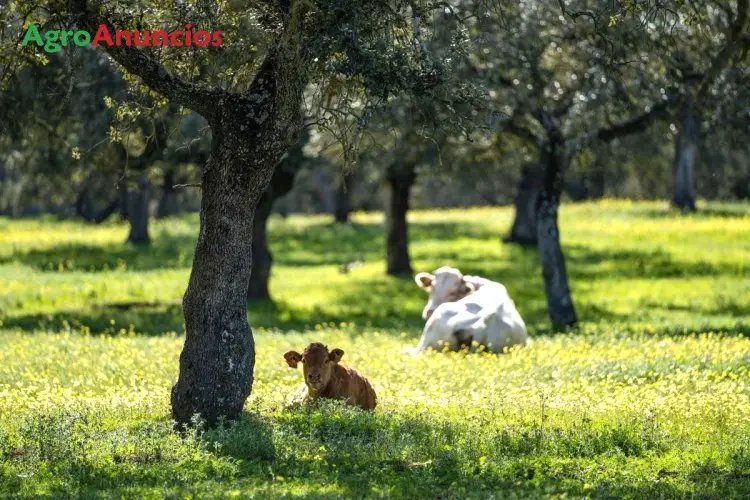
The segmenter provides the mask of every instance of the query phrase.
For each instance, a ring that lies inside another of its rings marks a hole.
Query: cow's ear
[[[476,287],[474,284],[463,279],[462,282],[461,291],[462,293],[467,295],[476,291]]]
[[[419,272],[415,277],[415,281],[417,285],[424,289],[429,288],[432,284],[434,280],[434,276],[432,274],[425,272]]]
[[[302,356],[298,352],[294,351],[289,351],[284,354],[284,358],[289,366],[292,368],[297,368],[298,363],[302,361]]]
[[[337,363],[341,360],[344,354],[343,350],[338,348],[334,348],[329,354],[329,358],[331,362]]]

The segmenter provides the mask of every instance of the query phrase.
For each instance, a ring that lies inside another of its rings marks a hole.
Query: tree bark
[[[674,207],[684,211],[696,211],[694,195],[694,167],[700,139],[700,117],[690,104],[684,110],[679,132],[675,142],[674,169],[674,189],[672,203]]]
[[[558,223],[558,212],[563,183],[564,170],[567,162],[567,158],[562,137],[553,133],[549,139],[540,149],[540,161],[542,168],[542,178],[536,207],[538,248],[541,262],[549,316],[554,329],[561,329],[574,325],[577,319],[568,283],[565,261],[560,242]]]
[[[353,185],[354,178],[353,171],[345,174],[341,173],[341,178],[336,189],[334,199],[334,217],[336,223],[348,223],[351,210],[351,192]]]
[[[510,233],[504,240],[506,242],[524,245],[536,246],[537,242],[536,209],[537,199],[539,188],[539,181],[540,169],[531,165],[524,165],[522,169],[521,176],[517,188],[517,192],[515,200],[515,215],[513,224]]]
[[[410,190],[416,179],[416,174],[413,166],[399,166],[391,168],[386,177],[388,189],[388,206],[386,212],[386,239],[387,275],[413,274],[408,248],[408,233],[407,214],[409,207]]]

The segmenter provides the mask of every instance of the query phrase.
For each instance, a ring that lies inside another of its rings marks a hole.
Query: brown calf
[[[319,398],[342,399],[349,404],[361,407],[366,410],[374,410],[377,404],[375,392],[367,379],[356,370],[338,364],[344,353],[342,349],[334,349],[329,352],[326,346],[320,343],[312,343],[300,354],[295,351],[288,351],[283,355],[287,363],[291,368],[296,368],[299,362],[303,362],[303,371],[306,388],[305,400]]]

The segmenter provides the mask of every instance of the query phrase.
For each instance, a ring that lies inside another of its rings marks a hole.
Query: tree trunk
[[[696,208],[693,190],[694,166],[700,139],[700,117],[692,107],[688,105],[683,112],[682,122],[675,144],[674,167],[674,190],[672,203],[674,207],[684,211],[694,211]]]
[[[558,224],[558,211],[562,189],[564,171],[567,160],[562,137],[553,135],[540,149],[540,162],[543,170],[540,188],[536,206],[538,247],[543,273],[543,278],[549,314],[553,328],[561,329],[576,324],[577,318],[569,287],[564,257],[561,246]]]
[[[200,228],[188,287],[183,297],[186,337],[180,360],[179,379],[172,389],[171,398],[173,418],[180,423],[189,423],[196,413],[211,424],[221,416],[234,417],[240,413],[252,387],[255,358],[254,341],[247,319],[246,298],[251,269],[254,213],[258,202],[268,182],[273,167],[249,164],[248,158],[235,154],[237,147],[219,144],[214,150],[202,174],[202,200],[200,214]]]
[[[522,169],[521,176],[517,188],[517,192],[515,200],[515,218],[510,233],[504,240],[505,242],[536,246],[537,242],[536,211],[536,206],[539,187],[539,182],[540,168],[529,165],[524,165]]]
[[[353,187],[354,174],[351,172],[345,174],[341,173],[341,178],[336,189],[334,199],[334,217],[336,223],[348,223],[351,210],[351,191]]]
[[[199,233],[189,283],[183,299],[186,335],[180,359],[179,377],[171,392],[172,416],[179,424],[188,424],[197,413],[211,425],[221,417],[233,418],[240,414],[253,386],[255,357],[254,341],[247,319],[247,294],[251,272],[254,212],[280,160],[290,147],[289,139],[298,136],[303,124],[302,97],[306,84],[304,68],[299,65],[298,55],[272,52],[263,61],[248,92],[241,94],[223,94],[218,109],[210,121],[213,142],[209,159],[202,171],[202,196]]]
[[[120,221],[127,221],[129,218],[129,190],[127,185],[127,181],[123,180],[123,181],[118,182],[118,195],[119,199]]]
[[[268,189],[261,198],[255,211],[253,226],[253,236],[251,249],[252,253],[252,269],[247,294],[247,301],[270,300],[269,284],[272,262],[272,255],[268,247],[267,236],[267,222],[272,210],[274,200]]]
[[[162,187],[162,193],[157,210],[156,218],[163,218],[178,214],[178,210],[176,193],[173,187],[175,182],[175,168],[168,168],[164,174],[164,179]]]
[[[387,275],[413,274],[408,249],[408,235],[407,214],[409,207],[410,190],[416,179],[416,175],[413,167],[402,167],[396,172],[392,172],[387,175],[387,184],[389,189],[388,198],[388,206],[386,212],[386,237]]]
[[[335,208],[334,197],[331,190],[330,181],[324,167],[320,167],[318,170],[316,181],[317,180],[318,193],[321,204],[320,211],[323,213],[335,213]]]
[[[148,233],[150,187],[148,179],[145,173],[141,173],[137,178],[137,191],[128,191],[128,218],[130,226],[130,231],[127,242],[139,245],[146,245],[150,243],[149,231]]]
[[[309,139],[309,131],[305,130],[297,144],[288,152],[286,156],[274,171],[269,185],[260,200],[256,209],[254,218],[252,247],[253,265],[248,289],[247,298],[248,302],[259,300],[270,300],[269,283],[272,264],[272,255],[268,246],[267,229],[267,223],[275,201],[288,193],[293,187],[296,175],[300,170],[304,161],[304,148]]]

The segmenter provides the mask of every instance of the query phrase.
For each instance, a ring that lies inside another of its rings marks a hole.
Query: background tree
[[[275,201],[285,195],[292,189],[296,175],[306,164],[304,149],[309,139],[309,130],[304,130],[297,143],[287,153],[275,170],[268,186],[259,201],[254,215],[252,248],[253,264],[247,294],[248,301],[270,300],[269,283],[273,258],[268,245],[267,224]]]
[[[668,24],[680,16],[679,10],[645,8],[617,3],[601,4],[594,2],[550,2],[546,4],[521,4],[518,9],[507,11],[501,21],[510,29],[487,31],[486,45],[474,54],[472,66],[496,88],[501,115],[499,128],[537,146],[539,152],[540,182],[535,205],[538,243],[550,318],[556,328],[574,325],[577,319],[569,287],[563,254],[559,238],[558,209],[564,184],[564,173],[572,159],[595,140],[610,141],[644,130],[656,120],[667,116],[671,106],[679,106],[685,99],[677,97],[684,81],[670,83],[668,68],[650,37],[666,37]],[[704,93],[728,56],[723,49],[713,60],[698,86]],[[746,22],[746,7],[742,1],[732,25],[734,30],[724,48],[734,45]]]

